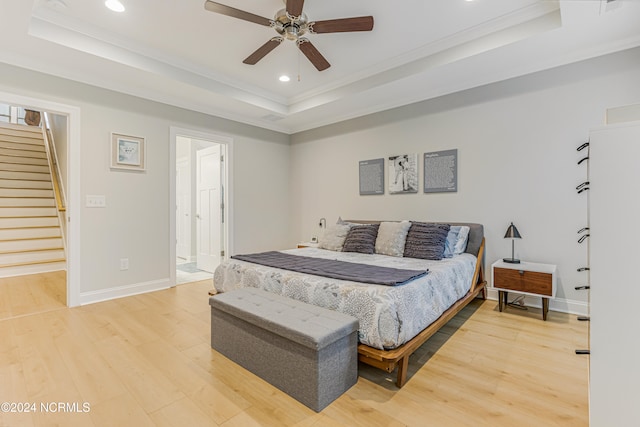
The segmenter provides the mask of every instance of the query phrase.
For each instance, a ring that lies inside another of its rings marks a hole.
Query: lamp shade
[[[513,225],[513,221],[508,228],[504,236],[504,238],[521,238],[521,236],[518,230],[514,224]]]

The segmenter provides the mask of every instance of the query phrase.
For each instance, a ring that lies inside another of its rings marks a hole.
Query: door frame
[[[170,126],[170,141],[169,164],[170,175],[169,180],[170,195],[169,206],[169,236],[170,242],[169,246],[170,252],[170,286],[176,286],[176,167],[176,142],[178,136],[220,144],[224,159],[224,191],[223,202],[225,207],[223,228],[224,240],[224,245],[223,249],[225,254],[221,261],[228,259],[234,248],[233,227],[233,139],[222,135],[174,126]]]
[[[67,162],[66,215],[67,221],[66,250],[67,284],[66,282],[67,295],[66,306],[71,307],[80,306],[81,260],[81,241],[80,237],[81,227],[81,190],[80,186],[81,170],[81,111],[79,107],[36,98],[28,97],[7,92],[0,91],[0,100],[7,103],[19,105],[62,115],[67,116],[68,136]]]
[[[187,241],[184,242],[188,248],[187,250],[188,254],[187,259],[186,257],[187,262],[192,262],[191,249],[192,243],[191,234],[190,232],[185,236],[182,237]],[[190,163],[188,159],[176,159],[176,179],[180,169],[179,165],[184,166],[188,170],[190,170]],[[189,204],[185,209],[188,211],[189,223],[191,223],[193,213],[191,207],[191,193],[189,196]],[[176,215],[176,246],[179,243],[177,238],[179,226],[178,228],[179,219]],[[178,204],[179,200],[177,197],[178,187],[176,187],[176,214],[178,213]],[[191,191],[192,184],[189,181],[189,191]],[[176,248],[176,256],[182,258],[178,253],[178,251]],[[187,228],[191,231],[191,225]],[[177,184],[177,178],[176,180],[176,186]]]

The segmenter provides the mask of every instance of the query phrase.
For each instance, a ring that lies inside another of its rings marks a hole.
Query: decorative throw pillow
[[[433,260],[441,260],[443,257],[447,236],[450,228],[450,224],[423,223],[413,222],[409,230],[406,240],[404,251],[404,256],[408,257]]]
[[[466,249],[468,241],[469,231],[470,233],[470,227],[466,226],[461,226],[456,243],[454,247],[454,255],[458,255],[464,253]]]
[[[362,225],[362,224],[351,222],[346,221],[344,220],[339,216],[337,220],[336,224],[343,225],[347,225],[351,227],[357,225]]]
[[[368,254],[373,254],[375,249],[375,243],[378,232],[379,224],[373,225],[359,225],[351,227],[344,242],[343,249],[344,252],[356,252]]]
[[[323,234],[319,237],[318,248],[336,251],[341,251],[346,237],[351,227],[347,225],[339,224],[329,226],[325,229]]]
[[[444,257],[447,258],[463,253],[466,249],[470,227],[466,226],[451,226],[447,238],[445,246]]]
[[[411,223],[410,221],[403,221],[399,222],[381,222],[378,231],[377,237],[375,243],[375,253],[392,256],[402,257],[404,253],[405,242]]]

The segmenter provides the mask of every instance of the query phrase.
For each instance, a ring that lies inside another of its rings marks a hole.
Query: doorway
[[[174,284],[180,284],[203,280],[211,280],[216,267],[224,260],[229,252],[229,231],[230,184],[228,164],[231,140],[220,136],[182,129],[171,128],[172,162],[175,171],[172,194],[173,201],[170,205],[175,207],[172,223],[171,237],[175,244],[171,245],[176,266],[172,279]]]
[[[4,92],[0,92],[0,102],[10,105],[17,105],[36,111],[46,111],[59,120],[58,126],[64,129],[63,135],[58,135],[58,142],[66,144],[66,149],[58,153],[59,167],[66,183],[66,215],[61,218],[61,224],[64,228],[64,241],[66,256],[66,274],[57,275],[55,279],[46,279],[64,283],[62,287],[66,290],[65,305],[71,307],[80,305],[80,266],[79,262],[80,250],[80,165],[80,108],[73,106]],[[76,221],[71,221],[72,216]]]

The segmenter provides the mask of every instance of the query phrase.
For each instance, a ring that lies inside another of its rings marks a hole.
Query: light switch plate
[[[102,208],[106,207],[106,196],[102,195],[87,195],[86,198],[86,207],[93,208]]]

